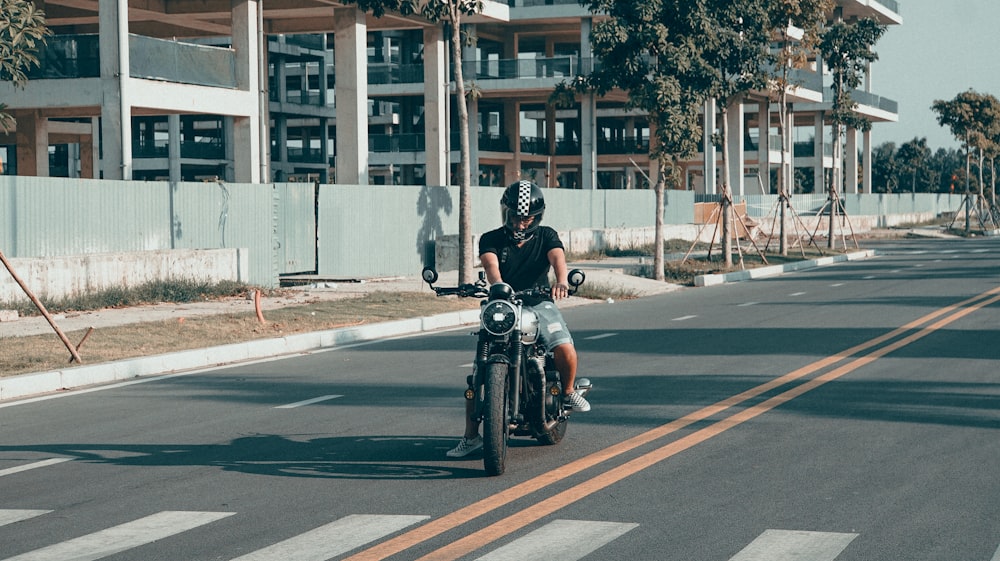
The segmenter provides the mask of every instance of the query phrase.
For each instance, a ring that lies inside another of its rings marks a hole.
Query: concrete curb
[[[257,340],[239,343],[81,366],[51,371],[0,378],[0,401],[29,397],[55,391],[62,391],[92,385],[119,382],[145,376],[170,374],[197,369],[309,352],[389,337],[393,337],[477,323],[479,316],[478,308],[432,316],[292,335],[286,337]]]
[[[128,381],[139,377],[171,374],[217,366],[234,365],[243,362],[292,355],[380,339],[475,324],[479,318],[478,308],[425,317],[408,319],[287,336],[177,352],[42,372],[0,378],[0,402],[100,384]],[[849,260],[863,259],[875,255],[874,249],[776,266],[716,275],[704,275],[696,278],[695,286],[710,286],[768,277]]]
[[[835,263],[868,258],[876,255],[876,250],[865,250],[856,252],[779,265],[769,266],[723,274],[701,275],[695,277],[694,283],[696,287],[704,287],[775,276],[786,273],[823,266]]]

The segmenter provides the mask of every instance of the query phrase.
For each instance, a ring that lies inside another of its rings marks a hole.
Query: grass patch
[[[61,313],[75,311],[84,311],[161,303],[182,303],[204,301],[242,295],[253,287],[244,283],[233,281],[210,282],[190,280],[164,280],[153,281],[132,287],[117,287],[77,296],[56,299],[39,298],[50,313]],[[13,302],[0,302],[0,309],[16,310],[21,316],[40,315],[33,303],[26,299]]]

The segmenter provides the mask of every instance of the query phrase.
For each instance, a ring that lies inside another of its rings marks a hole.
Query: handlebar
[[[490,291],[484,274],[480,271],[480,279],[475,283],[468,283],[453,287],[436,287],[432,284],[438,280],[437,272],[431,267],[426,267],[422,272],[422,278],[438,296],[456,295],[460,297],[475,297],[484,298],[490,296]],[[514,299],[533,298],[546,299],[550,298],[552,293],[551,287],[533,287],[511,293],[509,285],[506,290],[509,291],[502,296]],[[575,269],[569,272],[568,278],[570,285],[568,295],[574,295],[585,279],[585,274],[580,269]]]

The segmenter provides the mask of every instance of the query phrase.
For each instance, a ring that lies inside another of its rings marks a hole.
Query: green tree
[[[0,80],[13,82],[15,86],[22,87],[28,80],[26,72],[33,66],[37,66],[39,62],[36,53],[38,48],[42,46],[51,32],[46,26],[44,12],[36,7],[34,3],[26,0],[0,0]],[[7,133],[14,128],[15,122],[12,116],[3,111],[8,107],[0,102],[0,129]]]
[[[871,124],[869,120],[855,111],[857,105],[851,93],[861,85],[869,65],[879,59],[873,48],[887,27],[870,18],[863,18],[849,23],[839,20],[830,25],[823,34],[820,47],[825,63],[832,75],[833,102],[830,117],[833,124],[834,167],[828,191],[832,210],[839,204],[838,188],[843,179],[840,164],[842,160],[841,133],[844,126],[864,131],[870,130]],[[829,223],[828,247],[832,248],[834,243],[834,220],[832,211]]]
[[[784,147],[788,145],[792,127],[789,122],[790,108],[788,93],[790,88],[801,85],[792,80],[791,70],[805,68],[818,49],[820,35],[828,14],[834,7],[834,0],[774,0],[770,5],[772,34],[777,37],[777,51],[771,79],[771,92],[776,98],[778,109],[778,131],[782,141],[781,155],[777,178],[780,211],[779,224],[779,253],[787,256],[786,210],[791,192],[793,178]],[[761,135],[767,134],[769,123],[761,120]],[[800,31],[793,34],[793,30]]]
[[[663,215],[666,183],[680,187],[679,162],[696,153],[701,133],[699,112],[710,84],[711,72],[701,57],[702,42],[698,40],[707,24],[706,14],[697,3],[680,0],[646,0],[640,1],[594,0],[585,3],[592,13],[610,16],[595,21],[591,39],[595,58],[602,62],[587,75],[578,77],[572,84],[561,83],[551,97],[557,104],[566,105],[576,93],[595,92],[601,96],[616,88],[627,93],[627,107],[647,112],[651,128],[651,155],[657,162],[659,173],[654,187],[656,196],[654,275],[657,280],[664,280],[663,243]]]
[[[980,157],[980,187],[982,183],[982,160],[984,151],[989,149],[993,139],[1000,135],[1000,100],[989,94],[981,94],[970,89],[960,93],[951,101],[935,100],[930,108],[937,113],[938,123],[942,126],[947,126],[955,137],[962,142],[965,153],[965,232],[970,233],[971,195],[971,156],[973,147],[978,150]]]
[[[720,199],[722,218],[722,250],[725,266],[732,266],[732,183],[727,154],[730,138],[727,115],[729,106],[736,102],[742,102],[745,94],[753,90],[763,90],[767,87],[770,76],[768,69],[775,61],[770,49],[773,22],[771,8],[773,0],[706,0],[705,4],[705,14],[699,21],[704,63],[711,71],[711,79],[707,94],[718,103],[722,124],[722,191]]]
[[[931,151],[927,144],[927,138],[916,138],[901,145],[894,158],[899,162],[900,172],[908,177],[911,192],[916,194],[918,185],[918,177],[920,185],[926,188],[929,183],[928,175],[930,171],[926,166],[931,155]]]
[[[352,0],[353,4],[377,17],[382,17],[388,12],[397,12],[404,15],[419,14],[432,22],[449,25],[451,33],[452,60],[458,112],[458,122],[460,138],[459,194],[459,246],[460,250],[459,283],[470,283],[474,281],[473,268],[471,181],[471,154],[469,134],[469,118],[466,86],[463,75],[462,48],[464,44],[461,27],[463,18],[480,13],[483,8],[483,0]]]

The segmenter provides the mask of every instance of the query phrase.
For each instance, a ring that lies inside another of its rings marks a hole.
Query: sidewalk
[[[139,377],[180,373],[204,368],[306,352],[383,338],[399,336],[472,324],[478,321],[478,309],[421,318],[410,318],[389,322],[330,330],[131,359],[115,362],[76,366],[58,370],[0,378],[0,402],[85,386],[125,381]],[[247,312],[254,312],[253,299],[233,298],[211,302],[155,305],[103,310],[55,316],[56,324],[64,331],[124,325],[202,315]],[[320,282],[284,291],[280,296],[262,298],[262,308],[266,310],[329,299],[347,298],[378,291],[431,292],[417,275],[387,279],[372,279],[361,282]],[[583,269],[588,283],[645,297],[672,292],[685,287],[627,274],[642,265],[639,258],[629,257],[573,263],[569,267]],[[719,275],[705,275],[697,285],[704,286],[771,276],[842,261],[871,257],[875,252],[867,250],[786,265]],[[29,317],[0,323],[0,338],[11,338],[53,332],[43,317]],[[457,284],[457,272],[443,273],[439,285],[445,286]],[[572,297],[562,302],[563,306],[583,305],[598,302],[577,297]]]

